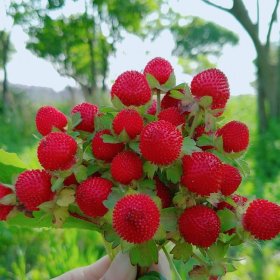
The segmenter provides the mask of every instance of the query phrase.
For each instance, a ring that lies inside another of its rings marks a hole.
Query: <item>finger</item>
[[[168,280],[169,279],[171,279],[171,271],[169,263],[166,256],[165,255],[163,251],[160,251],[159,254],[159,259],[158,264],[153,264],[149,270],[150,271],[154,271],[158,272]]]
[[[99,280],[104,274],[108,269],[111,263],[110,260],[108,256],[105,256],[99,260],[95,263],[91,265],[84,267],[78,268],[70,271],[60,276],[53,279],[54,280],[89,280],[87,279],[95,280]]]
[[[129,257],[127,254],[119,253],[113,261],[109,268],[102,278],[99,280],[135,280],[137,272],[137,271],[136,267],[131,265]]]

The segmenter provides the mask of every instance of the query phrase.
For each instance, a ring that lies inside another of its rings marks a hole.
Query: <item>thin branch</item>
[[[228,9],[214,3],[208,0],[202,0],[203,2],[209,5],[219,9],[223,11],[230,12],[231,10],[232,9]]]
[[[259,0],[256,1],[257,9],[257,19],[256,24],[257,28],[257,32],[259,35],[259,31],[260,19],[260,13]]]
[[[270,42],[270,38],[271,34],[274,21],[277,19],[277,11],[280,1],[280,0],[276,0],[275,6],[272,14],[270,22],[268,31],[266,41],[266,48],[269,48]]]

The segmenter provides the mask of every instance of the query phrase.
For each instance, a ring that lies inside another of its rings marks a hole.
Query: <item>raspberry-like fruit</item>
[[[76,201],[81,210],[85,215],[93,217],[101,217],[105,215],[108,210],[103,203],[108,197],[111,192],[113,186],[112,182],[106,179],[99,177],[90,177],[79,185],[77,189],[76,196]]]
[[[24,206],[28,211],[34,211],[38,210],[39,205],[45,202],[52,200],[55,194],[51,190],[51,176],[44,170],[28,170],[20,174],[15,184],[16,194],[19,200]]]
[[[142,243],[152,239],[156,232],[159,226],[160,220],[160,213],[158,208],[154,201],[146,194],[135,194],[131,195],[128,195],[120,199],[116,204],[113,211],[113,227],[120,237],[128,242],[133,243]]]
[[[89,132],[93,132],[95,127],[94,126],[94,119],[95,117],[98,113],[98,108],[96,105],[89,103],[85,102],[77,105],[73,108],[71,112],[72,114],[79,113],[80,113],[82,121],[74,128],[77,130],[79,130]]]
[[[4,221],[6,220],[8,215],[12,210],[14,206],[10,205],[8,205],[0,204],[0,221]],[[12,194],[12,190],[9,188],[8,188],[0,183],[0,199],[4,198],[7,195]]]
[[[156,192],[157,196],[161,199],[162,207],[162,208],[166,208],[170,207],[172,202],[172,198],[171,193],[167,186],[164,185],[158,178],[155,179],[156,183]]]
[[[223,145],[224,151],[228,153],[235,152],[241,152],[246,150],[249,144],[249,130],[247,126],[244,123],[236,121],[231,121],[225,125],[216,132],[217,136],[221,136],[223,140]]]
[[[146,160],[150,161],[155,164],[162,165],[168,165],[175,161],[179,157],[181,150],[183,141],[183,137],[181,132],[173,125],[169,122],[163,120],[159,121],[152,122],[145,126],[141,133],[140,138],[140,150],[143,156]]]
[[[64,181],[64,186],[77,185],[78,183],[76,178],[73,172],[72,174],[67,177]]]
[[[140,134],[143,128],[144,124],[142,116],[135,110],[133,109],[125,109],[121,111],[115,116],[115,117],[112,124],[114,132],[118,135],[124,130],[125,130],[128,135],[131,139],[133,139],[138,135]]]
[[[123,143],[105,143],[102,138],[102,135],[112,135],[110,131],[111,130],[102,130],[95,134],[95,135],[92,141],[92,150],[93,154],[96,159],[103,160],[107,162],[110,162],[118,153],[122,151],[125,147]]]
[[[65,115],[57,109],[51,106],[43,106],[37,111],[36,118],[35,120],[37,129],[40,134],[44,136],[52,132],[52,129],[55,128],[64,131],[64,129],[67,124],[67,119]]]
[[[64,133],[60,132],[52,132],[43,138],[40,142],[37,151],[39,161],[44,168],[51,171],[58,170],[65,170],[70,168],[75,162],[75,156],[77,149],[77,144],[75,140],[70,136]]]
[[[156,115],[157,106],[157,102],[154,100],[153,99],[152,105],[148,108],[147,113],[148,114],[152,115]]]
[[[222,173],[221,190],[222,194],[228,196],[234,193],[238,188],[241,183],[242,179],[242,178],[238,169],[232,166],[227,164],[223,164],[222,167]]]
[[[115,156],[111,164],[111,172],[113,179],[125,185],[126,185],[130,184],[133,180],[137,180],[141,178],[143,174],[143,165],[142,161],[139,156],[135,153],[131,151],[123,151]]]
[[[212,193],[217,193],[220,189],[221,182],[222,178],[221,161],[214,155],[208,152],[195,152],[191,155],[187,155],[183,157],[183,169],[182,184],[186,187],[191,191],[199,195],[206,196],[210,195]]]
[[[196,75],[193,79],[191,83],[191,89],[192,95],[199,99],[204,96],[208,96],[212,97],[212,102],[211,109],[224,109],[229,98],[230,94],[228,82],[227,78],[224,73],[217,69],[208,69]]]
[[[185,123],[185,119],[184,115],[180,113],[179,109],[175,107],[172,107],[165,109],[160,112],[158,116],[159,121],[160,120],[164,120],[169,122],[176,126],[178,126]]]
[[[151,90],[145,77],[142,73],[135,71],[127,71],[119,75],[112,87],[111,92],[112,99],[116,95],[124,105],[129,106],[133,105],[138,106],[144,105],[151,100]]]
[[[179,224],[179,229],[181,234],[185,240],[187,242],[200,247],[210,247],[214,243],[215,243],[219,235],[220,229],[220,222],[219,218],[214,210],[207,207],[203,205],[198,205],[186,209],[180,217],[178,222]]]
[[[150,74],[157,79],[160,84],[162,84],[166,83],[170,76],[173,71],[173,68],[170,63],[166,60],[162,58],[158,57],[155,58],[148,62],[144,70],[144,75]]]
[[[244,228],[248,231],[256,238],[262,240],[269,240],[277,236],[280,232],[280,206],[276,204],[263,199],[257,199],[252,201],[244,215],[243,220],[243,224]]]

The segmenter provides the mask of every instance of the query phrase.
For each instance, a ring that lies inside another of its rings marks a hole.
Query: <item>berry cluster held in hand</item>
[[[99,106],[87,102],[76,105],[67,116],[54,107],[46,106],[39,109],[36,116],[36,127],[42,137],[38,145],[37,156],[42,168],[23,171],[16,179],[15,186],[0,184],[0,220],[11,220],[20,212],[24,213],[27,219],[34,219],[49,216],[54,226],[61,227],[71,224],[98,229],[112,248],[120,249],[129,253],[132,264],[146,267],[157,261],[159,250],[166,246],[174,258],[186,262],[192,258],[197,260],[189,274],[190,279],[200,276],[206,279],[216,279],[226,273],[230,260],[225,254],[226,250],[249,240],[267,240],[277,237],[280,231],[280,205],[261,199],[250,201],[236,193],[240,187],[242,193],[242,182],[248,175],[248,168],[243,158],[249,144],[249,130],[245,124],[235,120],[225,123],[223,116],[230,93],[228,82],[224,73],[217,69],[209,69],[195,75],[189,86],[185,83],[177,85],[172,65],[164,58],[155,58],[146,65],[143,72],[127,71],[117,77],[111,88],[111,96],[112,106]]]

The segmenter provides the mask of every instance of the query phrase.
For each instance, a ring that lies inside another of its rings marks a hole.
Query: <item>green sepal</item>
[[[104,134],[101,136],[105,144],[106,143],[113,143],[111,144],[117,143],[121,143],[121,141],[112,135],[106,134]]]
[[[152,75],[149,73],[146,74],[146,79],[151,89],[158,88],[160,88],[160,84],[156,78]]]
[[[130,149],[131,149],[135,152],[139,154],[140,154],[139,142],[129,142],[129,145]]]
[[[189,137],[185,137],[183,141],[183,147],[182,149],[184,154],[187,155],[191,155],[193,152],[200,151],[202,150],[200,148],[196,146],[196,142],[192,139]]]
[[[123,196],[124,195],[122,191],[118,188],[112,188],[112,190],[110,194],[107,199],[103,202],[104,206],[105,206],[109,209],[113,209],[118,200],[120,200]]]
[[[172,89],[170,92],[170,97],[175,98],[173,99],[183,100],[185,98],[185,94],[181,92],[178,90]]]
[[[81,123],[82,120],[80,112],[76,112],[78,113],[75,113],[71,115],[70,124],[68,126],[68,130],[73,130],[77,125]]]
[[[169,232],[173,232],[177,230],[177,219],[178,219],[177,215],[177,211],[175,207],[169,207],[171,208],[166,208],[162,209],[161,214],[161,225],[162,225],[164,230]]]
[[[125,108],[125,106],[118,97],[119,96],[113,95],[113,98],[112,96],[111,101],[113,105],[116,109],[120,111],[121,110]]]
[[[218,261],[222,260],[225,256],[229,248],[229,244],[227,242],[226,244],[219,241],[218,241],[210,247],[209,248],[207,251],[208,256],[214,261]]]
[[[166,92],[175,87],[176,83],[176,78],[174,72],[173,70],[169,77],[167,81],[162,85],[161,84],[161,88],[162,88],[164,92]]]
[[[146,173],[148,178],[153,178],[156,171],[157,171],[158,167],[159,166],[157,166],[152,163],[148,161],[146,161],[143,166],[143,169],[145,173]]]
[[[98,131],[107,129],[111,130],[112,126],[112,122],[114,118],[114,115],[113,115],[109,113],[95,117],[95,122],[94,120],[95,127],[95,131]]]
[[[212,102],[213,102],[213,98],[210,96],[204,96],[202,97],[201,97],[198,103],[199,103],[199,105],[205,109],[211,106]]]
[[[59,178],[52,177],[51,182],[52,182],[52,186],[51,189],[53,192],[58,190],[63,187],[63,183],[65,179],[64,177],[57,177]]]
[[[219,216],[221,223],[221,231],[224,232],[236,227],[237,223],[237,220],[235,215],[231,210],[227,209],[225,209],[217,211],[217,215]]]
[[[183,173],[182,166],[181,162],[177,162],[172,165],[166,168],[165,167],[166,176],[168,180],[175,184],[179,182],[180,182],[182,174]]]
[[[87,179],[88,174],[87,173],[88,170],[86,166],[82,165],[80,165],[74,168],[74,173],[76,180],[80,183]]]

